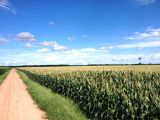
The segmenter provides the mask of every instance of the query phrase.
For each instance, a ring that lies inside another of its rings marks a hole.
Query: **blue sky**
[[[160,0],[88,0],[47,0],[43,1],[23,0],[0,0],[0,65],[12,65],[35,64],[109,64],[138,63],[137,57],[142,57],[142,63],[160,63],[160,6]]]

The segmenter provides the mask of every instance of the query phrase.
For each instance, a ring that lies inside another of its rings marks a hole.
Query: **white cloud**
[[[69,50],[67,47],[60,45],[55,42],[52,46],[52,48],[54,51],[58,51]]]
[[[25,59],[27,60],[18,58],[13,58],[6,61],[6,62],[2,64],[1,62],[2,65],[10,66],[23,65],[34,65],[37,63],[30,60],[29,60]],[[16,56],[15,55],[15,57],[16,57]]]
[[[40,45],[43,46],[47,46],[48,47],[53,45],[54,43],[55,45],[55,41],[43,41],[45,42],[41,42]]]
[[[6,38],[0,37],[0,44],[3,44],[8,42],[8,40]]]
[[[83,48],[79,50],[82,51],[83,53],[83,51],[87,52],[91,52],[98,51],[98,49],[92,48]]]
[[[1,9],[7,12],[9,11],[13,13],[14,14],[16,14],[16,10],[14,9],[12,5],[9,1],[10,0],[0,0],[0,9]]]
[[[23,41],[34,42],[36,39],[34,35],[29,32],[21,32],[16,35],[16,40]]]
[[[97,48],[93,48],[89,47],[91,48],[85,48],[79,49],[79,51],[84,52],[108,52],[110,50],[104,47]]]
[[[97,51],[89,52],[81,50],[70,50],[70,51],[63,52],[65,51],[59,51],[53,52],[51,51],[43,53],[39,52],[29,52],[27,53],[23,52],[20,54],[14,54],[6,56],[1,56],[1,64],[7,63],[9,65],[13,65],[34,64],[75,64],[130,64],[139,63],[138,58],[138,57],[142,57],[141,63],[160,63],[160,52],[147,54],[147,53],[142,54],[138,53],[132,54],[111,54],[107,52]]]
[[[100,47],[99,50],[109,50],[113,48],[114,47],[111,46],[107,47]]]
[[[9,5],[8,7],[9,3],[8,0],[0,0],[0,8],[3,9],[9,10]]]
[[[132,36],[126,37],[124,38],[126,39],[133,40],[137,40],[148,39],[152,39],[150,38],[154,39],[152,38],[158,38],[156,37],[160,38],[160,28],[157,29],[153,28],[147,28],[144,33],[143,31],[142,33],[140,32],[135,32]]]
[[[141,42],[133,44],[121,44],[123,45],[111,46],[114,48],[147,48],[156,47],[160,47],[160,41],[152,41],[150,42]]]
[[[45,42],[41,42],[40,45],[42,46],[51,47],[53,51],[59,51],[68,50],[70,49],[62,45],[60,45],[55,41],[43,41]]]
[[[156,2],[156,0],[131,0],[134,2],[140,5],[146,5],[151,4]]]
[[[107,50],[105,51],[100,50],[95,48],[84,48],[80,49],[75,49],[62,51],[58,51],[52,52],[53,51],[48,52],[43,55],[43,63],[54,64],[81,64],[98,63],[103,63],[107,62],[106,59],[104,59],[103,60],[104,56],[106,56],[108,52]]]
[[[89,52],[93,52],[96,51],[94,52],[99,51],[108,51],[108,48],[102,49],[104,48],[91,48],[93,47],[78,49],[80,50],[76,49],[70,49],[65,46],[61,45],[60,45],[55,41],[44,41],[38,44],[41,46],[47,47],[51,47],[53,49],[51,50],[58,51],[65,51],[72,50],[76,51]]]
[[[32,47],[32,43],[29,43],[25,44],[25,47],[31,48]]]
[[[49,50],[51,49],[45,48],[40,48],[42,49],[38,49],[37,52],[44,53],[51,51]]]
[[[120,48],[126,49],[133,48],[149,48],[160,47],[160,41],[150,41],[148,42],[141,42],[129,44],[123,44],[112,46],[106,47],[102,47],[99,49],[107,49]]]

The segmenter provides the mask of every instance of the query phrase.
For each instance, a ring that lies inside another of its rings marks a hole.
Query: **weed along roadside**
[[[10,70],[10,68],[0,68],[0,85],[7,76]]]

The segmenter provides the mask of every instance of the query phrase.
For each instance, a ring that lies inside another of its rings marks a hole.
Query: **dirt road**
[[[4,81],[0,86],[0,120],[42,120],[43,119],[45,114],[44,113],[43,111],[39,110],[37,106],[33,101],[31,97],[28,93],[26,89],[26,87],[22,80],[20,78],[18,74],[17,74],[15,69],[12,69],[8,76],[7,77]]]

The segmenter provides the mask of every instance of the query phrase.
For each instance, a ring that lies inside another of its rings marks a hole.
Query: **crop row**
[[[33,71],[21,70],[28,75],[30,79],[43,85],[62,95],[66,96],[71,99],[78,103],[81,110],[83,111],[91,118],[102,120],[111,119],[160,119],[160,79],[160,74],[152,72],[153,73],[148,73],[128,71],[100,71],[102,72],[94,71],[85,71],[63,72],[61,73],[54,71],[50,75],[44,74],[37,72]]]

